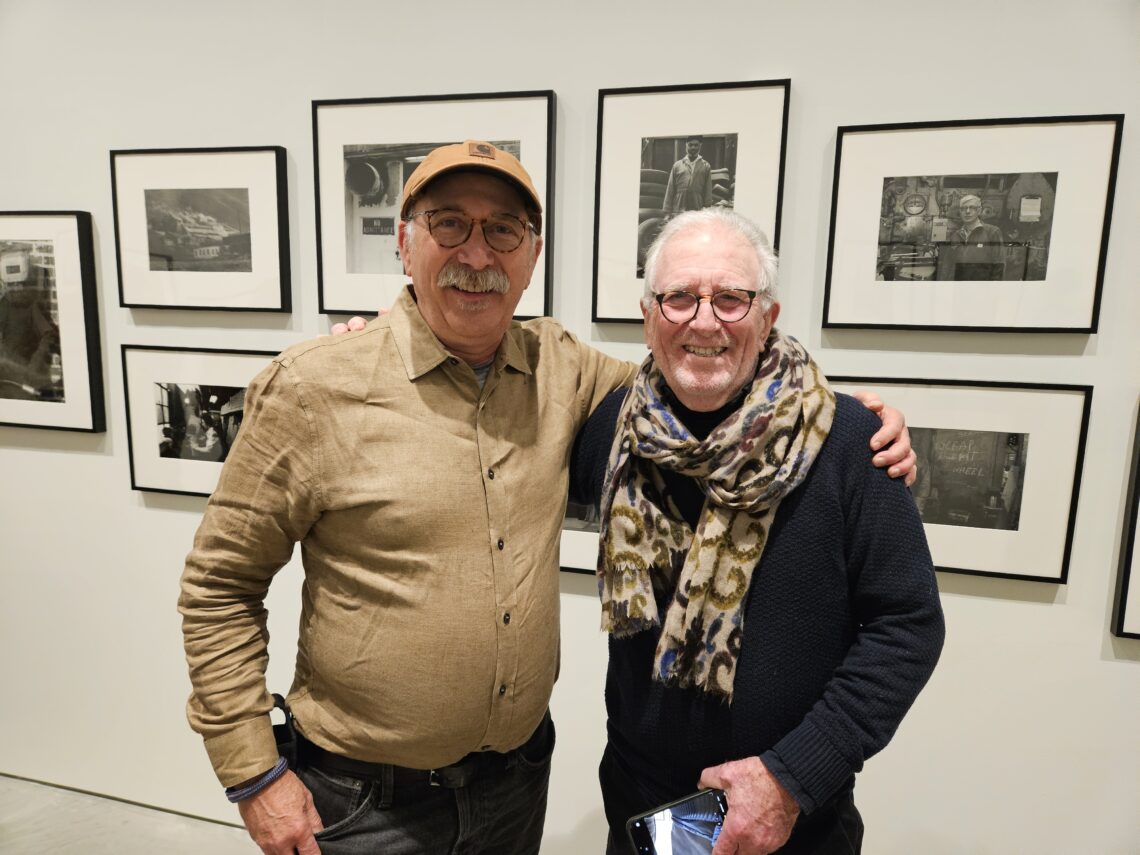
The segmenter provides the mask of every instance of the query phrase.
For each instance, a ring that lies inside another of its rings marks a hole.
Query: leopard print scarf
[[[668,685],[699,688],[731,703],[736,665],[743,635],[743,603],[780,500],[803,481],[829,432],[835,413],[835,398],[821,372],[797,340],[772,329],[747,398],[703,441],[696,440],[670,410],[664,377],[651,356],[645,361],[621,410],[603,487],[598,573],[603,629],[621,638],[661,624],[654,589],[669,599],[654,662],[654,678]],[[689,527],[666,494],[659,466],[696,479],[707,497],[695,532]]]

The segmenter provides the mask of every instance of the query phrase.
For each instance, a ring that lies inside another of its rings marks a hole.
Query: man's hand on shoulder
[[[751,757],[704,769],[698,786],[720,788],[727,794],[728,810],[724,826],[712,855],[766,855],[779,849],[788,840],[800,811],[798,803],[769,771],[758,757]]]
[[[323,829],[323,824],[315,808],[311,794],[298,777],[290,770],[255,796],[239,802],[239,812],[251,837],[266,855],[319,855],[320,849],[314,837],[315,833]]]
[[[366,326],[367,322],[362,316],[354,316],[346,322],[338,323],[331,326],[330,331],[331,335],[338,335],[349,332],[361,331]],[[388,313],[389,309],[381,308],[377,314],[377,318],[382,317]]]
[[[902,477],[907,487],[911,486],[917,478],[917,457],[912,448],[904,414],[895,408],[887,405],[875,393],[861,390],[852,395],[882,419],[883,427],[871,437],[871,450],[876,453],[872,461],[877,468],[886,467],[888,475],[892,478]]]

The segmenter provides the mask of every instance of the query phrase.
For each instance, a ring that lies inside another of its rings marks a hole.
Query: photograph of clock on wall
[[[1097,328],[1123,120],[1121,115],[1107,115],[852,126],[838,128],[823,324],[827,328],[918,329],[1093,333]]]

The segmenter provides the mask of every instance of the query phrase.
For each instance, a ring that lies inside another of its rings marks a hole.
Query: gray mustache
[[[487,268],[477,271],[458,263],[451,263],[441,270],[437,280],[439,287],[443,288],[458,287],[462,286],[464,290],[480,292],[507,293],[510,286],[510,280],[503,272],[491,268]]]

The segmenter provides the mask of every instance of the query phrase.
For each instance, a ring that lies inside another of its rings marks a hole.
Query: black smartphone
[[[721,832],[727,809],[727,802],[724,792],[718,789],[702,790],[629,819],[626,825],[627,833],[637,855],[706,855],[711,852]]]

